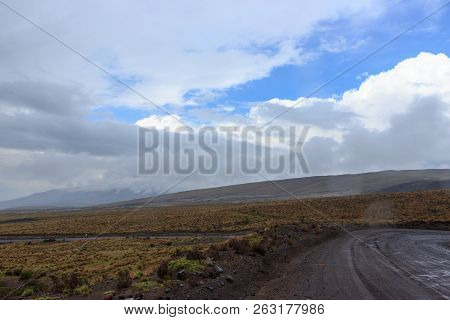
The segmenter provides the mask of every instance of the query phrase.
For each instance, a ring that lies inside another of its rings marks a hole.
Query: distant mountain
[[[444,169],[430,170],[388,171],[369,173],[310,177],[252,183],[205,189],[194,190],[163,195],[159,197],[152,197],[147,194],[132,191],[127,189],[119,190],[93,191],[78,189],[71,189],[53,190],[41,193],[37,193],[26,197],[0,202],[0,210],[15,208],[28,209],[53,208],[75,208],[92,206],[111,207],[132,207],[145,205],[149,206],[183,204],[208,203],[243,202],[284,199],[290,198],[294,196],[303,198],[310,197],[341,196],[385,192],[404,192],[424,190],[450,189],[450,170]]]
[[[119,201],[124,201],[139,198],[144,196],[148,196],[148,194],[135,192],[127,189],[118,190],[94,191],[67,189],[63,189],[59,190],[52,190],[40,193],[36,193],[28,196],[6,201],[0,202],[0,210],[16,208],[27,209],[54,208],[71,208],[91,206]]]
[[[450,189],[450,170],[446,169],[430,170],[386,171],[372,173],[309,177],[283,180],[268,181],[189,191],[164,195],[154,198],[150,197],[118,203],[114,203],[109,206],[119,206],[164,205],[202,203],[247,202],[254,201],[284,199],[295,197],[305,198],[310,197],[340,196],[387,192],[403,192],[425,190]]]

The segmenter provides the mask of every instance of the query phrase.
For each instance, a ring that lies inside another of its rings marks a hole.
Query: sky
[[[268,175],[272,180],[299,176],[350,173],[398,169],[450,168],[450,5],[418,23],[448,1],[437,0],[387,1],[383,0],[287,1],[149,1],[44,1],[36,2],[1,0],[0,9],[0,201],[52,189],[71,188],[97,189],[122,188],[158,193],[176,184],[173,191],[261,180],[261,176],[238,173],[229,176],[219,172],[213,175],[195,174],[178,184],[183,175],[158,173],[143,176],[137,173],[137,126],[159,129],[184,123],[198,130],[203,126],[261,126],[283,112],[271,125],[311,129],[302,148],[311,171]]]

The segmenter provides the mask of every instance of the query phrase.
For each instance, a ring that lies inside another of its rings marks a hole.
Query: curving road
[[[395,229],[375,229],[354,231],[322,244],[312,249],[301,258],[301,266],[305,275],[299,283],[297,297],[321,299],[450,299],[450,231]]]

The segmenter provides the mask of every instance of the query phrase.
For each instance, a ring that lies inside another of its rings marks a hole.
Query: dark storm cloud
[[[42,113],[58,115],[78,115],[86,111],[87,108],[95,102],[89,93],[78,86],[74,85],[62,85],[53,83],[39,82],[22,80],[11,82],[0,82],[0,105],[7,105],[15,107],[30,109]]]
[[[411,105],[408,112],[394,116],[390,122],[390,128],[383,131],[369,130],[361,126],[355,126],[349,129],[340,143],[326,138],[312,138],[305,147],[305,153],[309,160],[314,173],[349,172],[355,172],[386,169],[401,169],[439,167],[446,167],[450,162],[450,139],[450,119],[446,114],[449,106],[438,97],[428,97],[415,100]]]
[[[4,148],[39,151],[52,150],[69,153],[85,153],[98,156],[103,155],[119,155],[136,153],[136,142],[137,130],[134,125],[128,125],[111,121],[101,121],[97,122],[87,121],[87,106],[94,101],[88,94],[79,87],[20,81],[22,82],[4,83],[0,84],[0,106],[3,110],[0,114],[0,148]]]

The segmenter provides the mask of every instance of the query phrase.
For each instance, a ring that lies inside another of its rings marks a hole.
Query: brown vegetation
[[[192,282],[195,287],[199,277],[206,276],[215,279],[221,271],[210,261],[224,258],[249,263],[249,257],[263,257],[273,254],[274,248],[288,247],[297,240],[297,236],[306,232],[318,234],[323,229],[329,230],[341,225],[370,225],[374,224],[413,225],[414,223],[440,225],[448,228],[450,223],[450,190],[407,193],[370,195],[234,204],[180,206],[143,209],[130,215],[124,210],[78,212],[9,214],[0,215],[0,236],[25,235],[44,235],[49,238],[56,235],[95,234],[103,232],[130,235],[125,238],[69,241],[49,241],[0,244],[0,297],[51,298],[78,297],[113,298],[116,291],[128,291],[141,294],[179,280]],[[250,231],[249,235],[228,240],[218,236],[177,237],[175,232],[234,232],[243,230]],[[132,238],[131,233],[165,232],[174,234],[169,238]],[[293,226],[288,233],[283,230],[283,226]]]
[[[28,288],[33,288],[33,294],[28,297],[37,298],[47,294],[56,297],[67,297],[72,296],[78,292],[83,296],[87,291],[86,286],[90,288],[94,287],[99,283],[108,283],[107,290],[113,290],[122,289],[130,287],[132,279],[144,280],[153,277],[159,265],[170,257],[175,255],[179,250],[204,249],[210,244],[221,240],[212,238],[207,242],[203,239],[184,238],[180,239],[171,239],[169,247],[167,239],[128,239],[106,239],[82,241],[43,243],[24,243],[4,244],[0,245],[0,298],[20,296]]]
[[[125,209],[111,209],[107,211],[67,212],[41,214],[10,214],[0,215],[0,235],[34,234],[45,235],[79,235],[103,233],[113,233],[117,234],[147,232],[206,232],[223,231],[260,230],[278,225],[302,222],[324,225],[347,223],[365,224],[382,223],[395,224],[416,221],[429,222],[450,221],[450,190],[406,193],[397,193],[308,199],[251,203],[180,206],[152,208],[144,208],[131,214]],[[26,222],[4,223],[9,220],[29,217],[33,216],[36,220]]]

